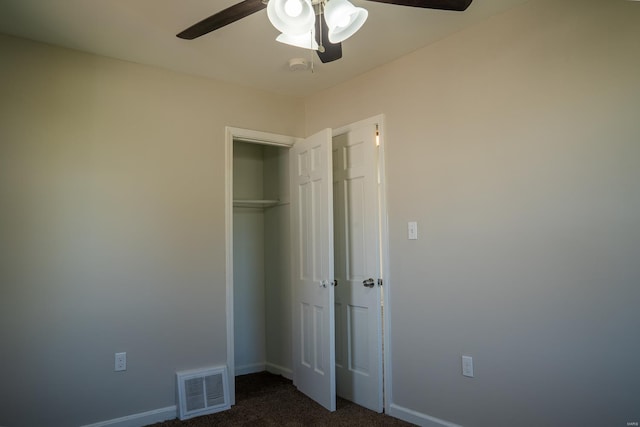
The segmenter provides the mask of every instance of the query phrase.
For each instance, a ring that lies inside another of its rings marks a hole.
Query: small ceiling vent
[[[179,418],[183,420],[203,415],[230,409],[227,370],[226,366],[176,372],[178,391],[178,396],[179,402],[178,406]]]

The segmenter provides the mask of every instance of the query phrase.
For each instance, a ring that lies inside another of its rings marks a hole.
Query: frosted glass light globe
[[[356,7],[347,0],[330,0],[326,5],[324,9],[325,20],[329,29],[328,34],[328,38],[331,43],[338,43],[344,41],[360,29],[368,17],[368,12],[362,8]]]
[[[287,15],[291,17],[296,17],[300,15],[302,11],[303,8],[301,3],[300,0],[287,0],[284,6],[284,9]]]
[[[343,28],[348,26],[351,21],[352,17],[348,14],[346,14],[338,16],[335,22],[336,27]]]

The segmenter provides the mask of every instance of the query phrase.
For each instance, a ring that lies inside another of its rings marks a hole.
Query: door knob
[[[374,279],[372,278],[370,278],[363,281],[363,285],[366,287],[373,288],[375,283]]]

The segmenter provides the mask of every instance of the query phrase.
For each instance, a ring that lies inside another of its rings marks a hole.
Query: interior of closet
[[[239,375],[267,370],[291,378],[292,357],[291,340],[292,333],[291,314],[289,204],[289,148],[259,144],[235,140],[233,146],[233,247],[234,291],[234,332],[235,374]]]

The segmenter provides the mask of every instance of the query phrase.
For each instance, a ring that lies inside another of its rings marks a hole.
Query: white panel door
[[[381,289],[378,285],[378,278],[382,277],[380,265],[378,167],[375,125],[367,125],[333,138],[333,170],[335,249],[335,274],[338,284],[335,290],[337,395],[377,412],[383,411],[382,376],[382,330]]]
[[[293,146],[290,156],[293,281],[294,292],[293,323],[293,354],[294,382],[299,390],[332,412],[336,410],[335,377],[335,337],[333,273],[333,211],[331,149],[331,129],[326,129]]]

